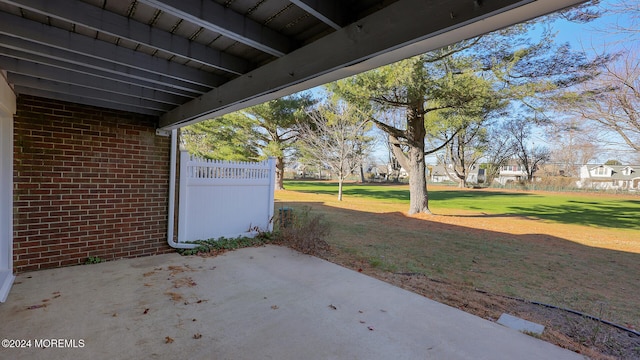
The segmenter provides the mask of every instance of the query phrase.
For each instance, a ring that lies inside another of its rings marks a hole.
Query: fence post
[[[187,184],[189,178],[187,173],[188,163],[190,161],[190,157],[188,151],[180,151],[180,171],[179,175],[178,214],[178,242],[182,242],[185,241],[187,234],[188,219],[187,198],[187,193],[188,189]]]
[[[268,161],[269,173],[269,185],[268,218],[269,223],[268,227],[268,231],[273,231],[273,222],[275,201],[274,197],[275,187],[275,175],[276,159],[273,157],[269,157]]]

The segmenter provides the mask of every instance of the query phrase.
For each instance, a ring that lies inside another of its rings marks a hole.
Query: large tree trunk
[[[409,214],[424,213],[431,214],[428,205],[428,195],[426,177],[426,169],[424,155],[424,148],[415,147],[410,149],[408,156],[408,164],[410,196],[410,203]]]
[[[417,101],[407,112],[407,129],[403,132],[409,146],[409,151],[405,155],[399,145],[398,139],[389,133],[393,153],[401,166],[409,173],[410,203],[409,214],[424,213],[431,214],[428,205],[428,196],[426,175],[425,152],[425,147],[424,143],[426,134],[424,119],[423,106],[421,101]]]
[[[424,213],[431,214],[428,205],[428,196],[426,175],[425,152],[425,142],[426,132],[424,118],[424,103],[421,96],[410,107],[407,112],[407,132],[410,145],[408,156],[409,164],[410,205],[409,214]]]
[[[284,172],[285,163],[283,157],[276,157],[276,168],[275,173],[276,177],[275,188],[277,190],[283,190],[284,188],[283,184]]]

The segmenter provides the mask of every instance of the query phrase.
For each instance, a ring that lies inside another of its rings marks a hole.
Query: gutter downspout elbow
[[[167,242],[172,248],[185,249],[191,249],[197,247],[197,244],[190,244],[175,242],[174,239],[175,213],[175,195],[176,177],[177,155],[177,129],[171,129],[171,139],[170,168],[168,208],[168,216],[167,220],[168,224],[167,235]]]

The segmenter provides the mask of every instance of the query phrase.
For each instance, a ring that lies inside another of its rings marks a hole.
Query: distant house
[[[598,165],[583,165],[580,170],[580,179],[576,185],[581,188],[590,188],[604,190],[623,190],[636,191],[640,190],[640,165],[609,165],[602,164]]]
[[[453,169],[449,168],[448,170],[444,165],[435,165],[429,167],[429,174],[428,176],[430,181],[436,183],[451,181],[453,181],[449,174],[453,174]]]
[[[391,172],[391,166],[387,164],[388,165],[376,165],[372,166],[369,170],[369,172],[374,174],[374,178],[377,179],[381,179],[385,181],[388,180],[389,175]]]
[[[404,179],[409,177],[409,174],[403,167],[400,167],[399,171],[398,169],[398,178],[400,179]]]
[[[527,180],[527,173],[523,166],[519,164],[515,161],[511,161],[506,164],[501,166],[499,172],[499,176],[494,180],[504,186],[507,182],[518,182]]]
[[[437,165],[429,167],[429,172],[428,177],[431,182],[436,183],[447,182],[451,181],[455,182],[459,182],[459,180],[456,176],[452,165]],[[467,175],[466,183],[471,184],[481,184],[485,182],[485,169],[482,169],[474,164]]]

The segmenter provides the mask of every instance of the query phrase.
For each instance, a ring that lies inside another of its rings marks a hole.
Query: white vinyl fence
[[[249,235],[257,229],[264,231],[273,229],[271,221],[274,209],[275,159],[271,158],[259,163],[207,160],[193,157],[186,151],[182,151],[180,158],[180,181],[179,193],[178,242],[183,242],[223,237],[233,237]]]

